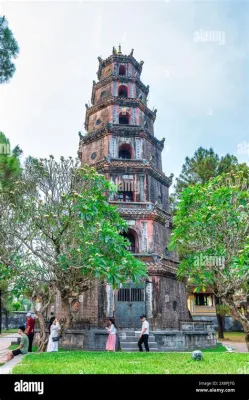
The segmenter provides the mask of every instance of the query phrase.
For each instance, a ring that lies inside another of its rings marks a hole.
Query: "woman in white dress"
[[[58,346],[59,340],[55,341],[53,341],[53,338],[58,338],[59,336],[60,326],[59,321],[55,318],[50,327],[50,334],[47,348],[47,352],[57,352],[58,350]]]

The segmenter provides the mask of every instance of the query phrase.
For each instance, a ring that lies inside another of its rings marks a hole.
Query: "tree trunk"
[[[5,322],[6,330],[9,330],[8,321],[9,321],[8,316],[8,312],[6,312],[5,315]]]
[[[238,321],[242,324],[245,336],[245,341],[247,348],[248,352],[249,350],[249,321],[245,314],[241,313],[239,309],[236,306],[233,299],[233,295],[232,297],[231,295],[224,298],[224,303],[229,307],[231,314],[231,315],[234,319]]]
[[[40,327],[40,336],[38,344],[38,352],[45,352],[46,350],[47,341],[46,334],[46,326],[43,314],[38,312],[36,314],[38,318]]]
[[[218,327],[218,338],[220,339],[224,339],[224,318],[220,315],[218,311],[218,307],[217,306],[221,305],[221,299],[219,297],[215,296],[216,315],[217,319]]]
[[[66,332],[72,325],[73,321],[73,317],[71,312],[70,305],[68,298],[63,298],[61,295],[61,306],[59,315],[57,317],[59,320],[61,328],[61,335],[63,336]]]

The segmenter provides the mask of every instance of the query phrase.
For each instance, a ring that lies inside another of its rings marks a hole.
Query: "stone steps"
[[[122,351],[131,352],[139,351],[138,346],[138,342],[139,338],[138,337],[140,333],[141,332],[135,331],[122,331],[119,333],[120,347]],[[151,334],[148,341],[150,351],[159,351],[158,348],[157,343],[155,340],[155,335]],[[144,350],[144,345],[142,345]]]
[[[120,342],[120,345],[123,350],[127,348],[131,348],[138,349],[138,342]],[[157,343],[155,342],[149,342],[148,345],[149,343],[149,348],[153,349],[157,348]]]

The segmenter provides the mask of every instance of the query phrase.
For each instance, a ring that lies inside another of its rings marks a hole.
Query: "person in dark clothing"
[[[26,326],[25,333],[28,337],[29,341],[29,346],[28,351],[31,352],[32,352],[32,346],[34,335],[34,331],[35,321],[32,317],[30,312],[29,312],[26,317],[27,317],[27,321]]]

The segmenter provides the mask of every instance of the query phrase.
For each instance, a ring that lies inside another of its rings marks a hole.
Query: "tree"
[[[188,187],[189,185],[198,184],[198,183],[203,184],[207,183],[209,179],[230,171],[238,165],[238,161],[236,157],[228,154],[223,157],[219,157],[212,148],[206,149],[199,147],[195,152],[193,158],[186,157],[182,169],[180,176],[176,178],[175,193],[177,197],[180,194],[184,188]]]
[[[13,194],[12,196],[11,192],[14,186],[14,182],[21,176],[20,156],[22,152],[18,145],[14,149],[11,154],[10,147],[10,143],[8,138],[0,131],[0,185],[1,189],[5,192],[5,197],[7,202],[14,201]],[[4,312],[7,320],[7,316],[11,309],[10,305],[8,301],[7,293],[8,293],[7,289],[8,285],[7,281],[3,281],[2,276],[0,275],[2,286],[4,285],[4,289],[0,286],[0,295],[1,299],[0,304],[0,320],[2,315],[2,312]],[[0,332],[1,330],[1,321],[0,323]],[[1,213],[0,216],[1,219]]]
[[[19,146],[15,147],[12,152],[11,152],[9,139],[5,136],[3,132],[0,132],[0,185],[4,188],[5,192],[9,191],[10,192],[13,186],[18,179],[21,175],[21,171],[22,171],[21,167],[20,158],[22,151]]]
[[[114,287],[129,280],[136,282],[147,276],[145,265],[126,250],[129,241],[119,234],[127,229],[127,224],[120,216],[116,209],[108,203],[108,193],[113,190],[111,183],[105,179],[103,175],[99,175],[94,168],[87,166],[80,166],[72,158],[66,159],[62,158],[57,163],[51,155],[50,158],[39,161],[31,158],[27,160],[22,178],[15,184],[15,204],[9,204],[5,202],[4,193],[0,194],[0,212],[2,216],[0,223],[0,241],[2,245],[0,253],[0,260],[5,267],[5,271],[16,273],[12,282],[17,292],[31,289],[29,294],[32,299],[40,298],[42,305],[40,310],[36,310],[40,325],[41,337],[39,349],[44,351],[46,340],[43,313],[56,294],[60,296],[62,308],[61,313],[63,333],[74,323],[69,300],[75,293],[80,294],[89,289],[96,281],[105,281]]]
[[[206,184],[210,178],[218,176],[237,168],[238,164],[238,161],[236,157],[228,154],[223,157],[219,157],[212,148],[206,149],[199,147],[195,152],[193,158],[186,157],[185,162],[182,167],[182,171],[178,179],[176,179],[175,192],[171,197],[173,208],[173,213],[175,214],[177,207],[178,198],[183,189],[191,185],[198,184]],[[218,311],[219,307],[222,303],[222,299],[215,297],[216,312],[218,325],[218,336],[220,339],[224,338],[224,315],[220,315]]]
[[[13,35],[12,31],[9,29],[7,20],[4,16],[0,16],[0,84],[8,82],[13,75],[16,69],[12,59],[17,57],[19,50],[18,44],[16,40]]]
[[[210,286],[214,288],[216,297],[222,298],[229,309],[232,316],[242,324],[244,330],[246,343],[249,351],[249,321],[236,299],[238,295],[241,301],[247,299],[249,291],[249,259],[248,255],[249,243],[249,193],[248,189],[249,175],[249,169],[242,168],[241,171],[231,172],[209,180],[205,185],[198,184],[186,188],[180,195],[178,207],[174,220],[175,229],[171,237],[170,248],[179,248],[186,256],[180,261],[179,276],[185,275],[194,280],[198,288]]]

